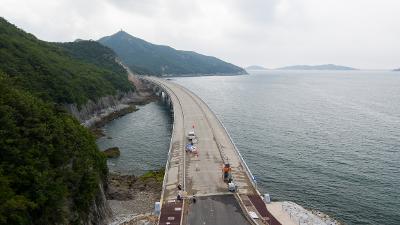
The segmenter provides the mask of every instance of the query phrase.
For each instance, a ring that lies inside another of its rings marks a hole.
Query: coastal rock
[[[107,199],[118,200],[125,200],[132,199],[132,194],[130,193],[130,189],[137,179],[134,175],[127,175],[109,174],[108,180],[108,184]]]
[[[106,123],[126,114],[136,111],[137,109],[135,105],[142,105],[154,101],[159,98],[151,93],[145,93],[130,92],[126,93],[119,93],[113,96],[108,96],[102,97],[94,101],[89,100],[86,104],[78,107],[76,104],[70,104],[64,106],[67,110],[70,113],[77,119],[80,121],[83,126],[90,128],[98,128],[104,126]]]
[[[90,130],[92,131],[92,132],[96,139],[100,138],[101,137],[105,136],[104,131],[100,128],[95,128]]]
[[[331,217],[323,213],[316,210],[310,210],[306,209],[299,205],[293,202],[287,201],[283,202],[282,203],[282,210],[289,214],[292,221],[296,223],[296,224],[307,225],[343,225],[343,224]]]
[[[113,148],[109,148],[102,152],[108,157],[106,158],[115,158],[120,156],[120,151],[118,147],[111,147]]]
[[[154,202],[159,201],[162,188],[162,183],[155,177],[165,171],[161,170],[158,172],[149,172],[139,177],[132,175],[123,175],[110,173],[108,177],[108,189],[106,194],[107,200],[112,210],[114,216],[112,224],[140,224],[139,221],[143,219],[141,215],[145,214],[150,215],[154,208]],[[156,220],[148,219],[145,220],[156,222]],[[123,220],[127,223],[122,223]]]
[[[111,220],[113,215],[110,206],[107,201],[104,190],[104,185],[106,185],[102,182],[98,184],[99,188],[99,192],[98,192],[89,209],[87,220],[83,222],[83,224],[94,225],[108,225]]]
[[[110,173],[108,179],[108,184],[107,199],[112,200],[129,200],[134,199],[136,194],[141,192],[145,192],[160,193],[161,191],[161,183],[156,180],[158,179],[151,177],[147,177],[145,178],[141,177],[137,177],[133,175],[126,175],[114,174]]]

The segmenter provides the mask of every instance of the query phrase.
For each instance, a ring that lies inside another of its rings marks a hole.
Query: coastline
[[[287,225],[299,225],[297,224],[306,225],[345,225],[333,217],[317,210],[313,209],[308,209],[294,202],[288,201],[274,201],[265,205],[268,209],[282,224]]]
[[[135,96],[128,99],[123,103],[117,104],[118,105],[108,107],[96,112],[88,119],[82,122],[82,125],[90,129],[94,129],[102,127],[107,123],[117,118],[132,112],[137,111],[136,105],[144,105],[154,101],[158,101],[158,97],[154,95],[143,96],[139,95],[135,95]]]
[[[127,175],[119,173],[109,173],[107,180],[107,187],[105,191],[106,200],[111,210],[112,214],[110,225],[131,225],[142,224],[155,225],[158,219],[157,216],[152,215],[154,208],[154,203],[159,201],[162,185],[162,178],[160,182],[159,175],[165,173],[163,169],[156,171],[150,171],[141,176],[131,175]],[[134,105],[128,105],[128,107],[119,108],[115,107],[108,111],[110,113],[105,113],[98,115],[91,120],[96,121],[88,128],[95,134],[96,139],[104,136],[102,127],[113,120],[124,115],[137,111],[136,105],[143,105],[155,101],[159,98],[152,95],[150,95],[141,101],[136,101]]]
[[[157,221],[158,217],[153,215],[152,214],[154,207],[154,203],[159,200],[162,184],[155,174],[165,172],[162,170],[156,172],[151,171],[141,176],[137,177],[134,175],[123,175],[115,173],[110,174],[108,180],[108,188],[106,193],[107,201],[113,214],[113,218],[110,225],[114,225],[131,224],[129,225],[141,224],[140,221],[147,221],[149,225],[153,224]]]
[[[221,73],[203,74],[164,74],[159,77],[165,78],[184,77],[202,77],[219,76],[237,76],[244,75],[248,75],[250,74],[246,71],[242,72],[236,73]]]
[[[128,75],[128,79],[136,89],[134,93],[129,93],[124,95],[107,107],[103,107],[99,110],[94,110],[88,118],[82,119],[80,120],[82,125],[90,129],[97,138],[104,136],[104,135],[101,129],[104,125],[117,118],[136,111],[138,110],[136,106],[141,105],[145,105],[151,102],[159,100],[159,97],[154,94],[153,90],[149,89],[143,85],[141,81],[135,77],[135,75],[128,69],[124,66],[126,68]],[[80,119],[79,114],[81,112],[75,113],[71,110],[74,116],[78,119]]]
[[[153,224],[157,219],[152,214],[155,202],[159,201],[161,190],[161,184],[159,185],[159,189],[155,187],[152,180],[149,184],[138,182],[141,179],[132,175],[110,174],[110,178],[108,181],[109,188],[106,193],[107,197],[107,201],[113,213],[113,218],[110,225],[114,225],[127,224],[131,225],[138,224]],[[284,202],[274,202],[267,204],[267,208],[274,207],[275,213],[281,215],[285,224],[319,225],[342,225],[344,224],[331,217],[317,210],[307,209],[293,202],[282,201]],[[126,113],[122,108],[121,113],[115,112],[103,117],[102,120],[93,127],[99,129],[107,123],[118,117],[119,117],[136,110],[131,111],[127,110]],[[143,105],[149,102],[142,102]]]
[[[151,225],[156,223],[159,217],[152,215],[154,203],[159,201],[162,185],[159,178],[160,173],[164,173],[163,169],[158,171],[151,171],[141,176],[129,175],[125,175],[118,173],[109,173],[107,180],[106,199],[112,213],[112,217],[109,225],[127,225],[146,224]],[[97,139],[104,136],[102,127],[113,120],[138,110],[136,106],[143,105],[159,100],[159,97],[155,95],[152,90],[148,89],[128,70],[128,79],[136,88],[137,93],[129,98],[125,98],[124,101],[114,106],[108,107],[99,111],[81,124],[90,129]]]
[[[109,225],[130,225],[143,224],[143,220],[149,225],[156,224],[158,217],[151,214],[154,208],[154,202],[159,201],[161,190],[162,182],[160,183],[154,175],[161,171],[150,172],[138,177],[134,175],[125,175],[117,173],[109,173],[107,180],[105,191],[106,200],[112,214]],[[135,92],[129,93],[119,93],[115,96],[107,96],[100,99],[96,103],[89,102],[79,110],[76,105],[66,105],[67,110],[76,118],[81,122],[81,125],[89,129],[97,139],[104,136],[103,127],[108,123],[118,118],[138,110],[137,106],[147,104],[159,100],[158,96],[154,95],[153,90],[149,89],[136,78],[130,70],[127,70],[129,80],[135,87]]]

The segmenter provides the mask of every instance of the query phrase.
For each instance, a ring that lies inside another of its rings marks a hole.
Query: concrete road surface
[[[187,89],[173,82],[154,77],[146,77],[145,80],[152,82],[163,89],[168,95],[173,105],[174,115],[174,129],[172,134],[171,143],[170,159],[166,171],[163,195],[161,200],[163,204],[171,200],[176,198],[179,192],[177,186],[178,184],[182,184],[184,189],[183,195],[209,196],[207,197],[199,197],[198,202],[189,206],[189,208],[185,205],[182,211],[188,213],[183,224],[199,224],[222,225],[249,224],[244,216],[238,203],[233,195],[227,195],[228,191],[228,185],[223,181],[222,174],[222,167],[224,163],[230,163],[232,170],[232,176],[234,181],[238,188],[237,192],[242,196],[253,195],[258,194],[252,184],[252,178],[229,136],[227,132],[216,116],[206,104],[197,96]],[[185,153],[184,147],[188,142],[186,134],[194,129],[197,139],[196,148],[198,154],[190,153]],[[249,200],[249,205],[246,205],[246,210],[254,211],[256,210]],[[168,217],[167,212],[162,212]]]

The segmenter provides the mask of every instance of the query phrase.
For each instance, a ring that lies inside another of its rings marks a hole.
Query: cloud
[[[122,0],[106,0],[107,3],[121,10],[134,14],[138,14],[150,16],[156,14],[157,12],[160,8],[160,4],[162,4],[162,1],[158,0],[148,0],[142,1]]]
[[[280,0],[247,0],[249,1],[234,0],[234,2],[231,9],[235,11],[235,14],[239,15],[242,19],[247,20],[248,23],[252,23],[258,25],[273,22],[275,19],[279,5],[285,2]]]
[[[253,64],[259,64],[269,67],[276,67],[291,64],[312,64],[331,63],[348,65],[361,68],[391,68],[400,66],[400,46],[397,42],[400,38],[400,13],[400,1],[396,0],[275,0],[167,0],[84,0],[0,0],[0,15],[4,17],[21,28],[47,41],[72,41],[77,38],[96,39],[114,33],[122,28],[133,35],[155,43],[166,44],[179,49],[192,50],[209,55],[213,55],[242,66]]]

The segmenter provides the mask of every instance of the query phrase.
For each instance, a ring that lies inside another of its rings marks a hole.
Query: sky
[[[168,45],[177,49],[195,51],[202,54],[214,56],[243,67],[251,65],[260,65],[270,68],[292,65],[306,64],[313,65],[331,63],[365,69],[391,69],[400,67],[400,0],[0,0],[0,15],[17,26],[43,40],[59,42],[72,41],[76,39],[96,39],[113,34],[122,29],[132,35],[156,44]]]

